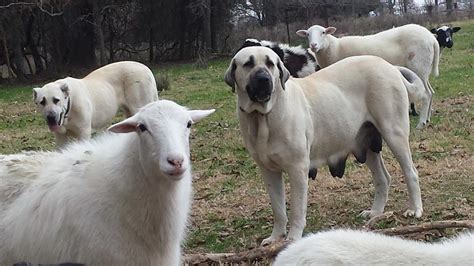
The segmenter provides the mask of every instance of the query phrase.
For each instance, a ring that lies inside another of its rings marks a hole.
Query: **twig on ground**
[[[373,230],[373,232],[380,233],[388,235],[401,235],[408,234],[417,233],[425,231],[442,229],[453,228],[465,228],[474,229],[474,221],[472,220],[457,221],[453,220],[449,220],[447,221],[440,221],[428,222],[417,225],[413,225],[397,227],[384,229]]]

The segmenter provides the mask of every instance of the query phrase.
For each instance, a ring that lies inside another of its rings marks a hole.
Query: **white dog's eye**
[[[191,128],[192,124],[192,121],[188,121],[187,126],[187,128]]]
[[[57,104],[60,100],[56,98],[54,98],[53,101],[54,104]]]
[[[46,103],[46,101],[44,97],[40,102],[40,104],[44,106]]]

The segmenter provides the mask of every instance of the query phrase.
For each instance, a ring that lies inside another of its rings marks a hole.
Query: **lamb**
[[[421,128],[429,122],[431,114],[431,108],[434,91],[429,82],[429,74],[438,75],[439,52],[439,44],[432,34],[424,27],[414,24],[411,24],[391,29],[372,35],[362,36],[349,36],[338,38],[331,35],[337,30],[333,27],[325,28],[316,24],[307,30],[300,30],[296,32],[299,36],[308,38],[310,48],[315,52],[319,65],[323,68],[349,56],[362,55],[375,55],[381,57],[392,64],[406,67],[414,72],[420,77],[424,84],[425,92],[416,94],[421,98],[410,98],[412,113],[416,114],[414,107],[414,102],[421,101],[422,108],[419,121],[417,128]]]
[[[419,241],[407,240],[396,237],[383,235],[371,232],[343,229],[338,229],[310,235],[290,245],[278,255],[273,265],[275,266],[308,265],[471,265],[474,260],[474,234],[471,232],[461,234],[455,238],[437,243],[426,243]]]
[[[290,73],[291,76],[298,78],[302,78],[307,76],[321,69],[317,62],[315,54],[309,49],[305,49],[301,46],[290,46],[287,44],[278,43],[264,40],[259,41],[255,39],[246,39],[242,46],[240,47],[238,51],[246,47],[256,46],[260,46],[267,47],[273,50],[280,58]]]
[[[180,265],[180,244],[183,239],[192,197],[189,137],[191,125],[211,114],[215,110],[189,110],[171,101],[162,100],[148,104],[131,117],[110,127],[107,132],[95,139],[74,143],[57,152],[39,152],[2,156],[0,162],[0,265],[9,265],[22,261],[45,264],[65,262],[82,263],[89,265]]]
[[[452,48],[453,44],[454,44],[453,39],[453,34],[458,31],[462,28],[458,27],[452,27],[454,28],[447,26],[442,26],[438,28],[433,28],[431,29],[431,33],[435,34],[440,47],[441,52],[445,47],[450,48]]]

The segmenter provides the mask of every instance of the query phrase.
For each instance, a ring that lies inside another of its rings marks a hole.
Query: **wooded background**
[[[206,60],[211,54],[231,54],[244,39],[249,36],[248,28],[262,28],[278,26],[278,31],[286,34],[286,41],[290,41],[289,24],[297,22],[310,27],[317,17],[324,25],[351,18],[374,16],[403,16],[407,14],[424,14],[429,16],[443,12],[449,15],[453,10],[463,9],[472,11],[472,0],[445,0],[425,0],[417,5],[411,0],[235,0],[106,0],[101,1],[89,0],[56,0],[10,1],[0,0],[0,64],[3,68],[0,81],[7,79],[29,80],[38,75],[52,76],[78,69],[89,69],[119,60],[135,60],[152,64],[172,60]]]

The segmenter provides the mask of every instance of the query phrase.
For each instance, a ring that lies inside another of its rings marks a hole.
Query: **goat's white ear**
[[[38,93],[38,90],[41,88],[33,88],[33,100],[36,101]]]
[[[325,29],[325,33],[328,34],[333,34],[336,30],[336,28],[334,27],[328,27]]]
[[[299,30],[295,33],[299,36],[302,37],[307,37],[309,35],[308,30]]]
[[[462,28],[460,27],[454,27],[452,28],[453,32],[454,33],[460,30]]]
[[[139,126],[139,122],[137,121],[135,116],[133,116],[128,118],[109,127],[107,130],[108,131],[116,133],[127,133],[134,132],[136,131],[138,126]]]
[[[208,110],[188,110],[188,112],[194,124],[198,122],[209,115],[215,112],[215,109],[212,109]]]

